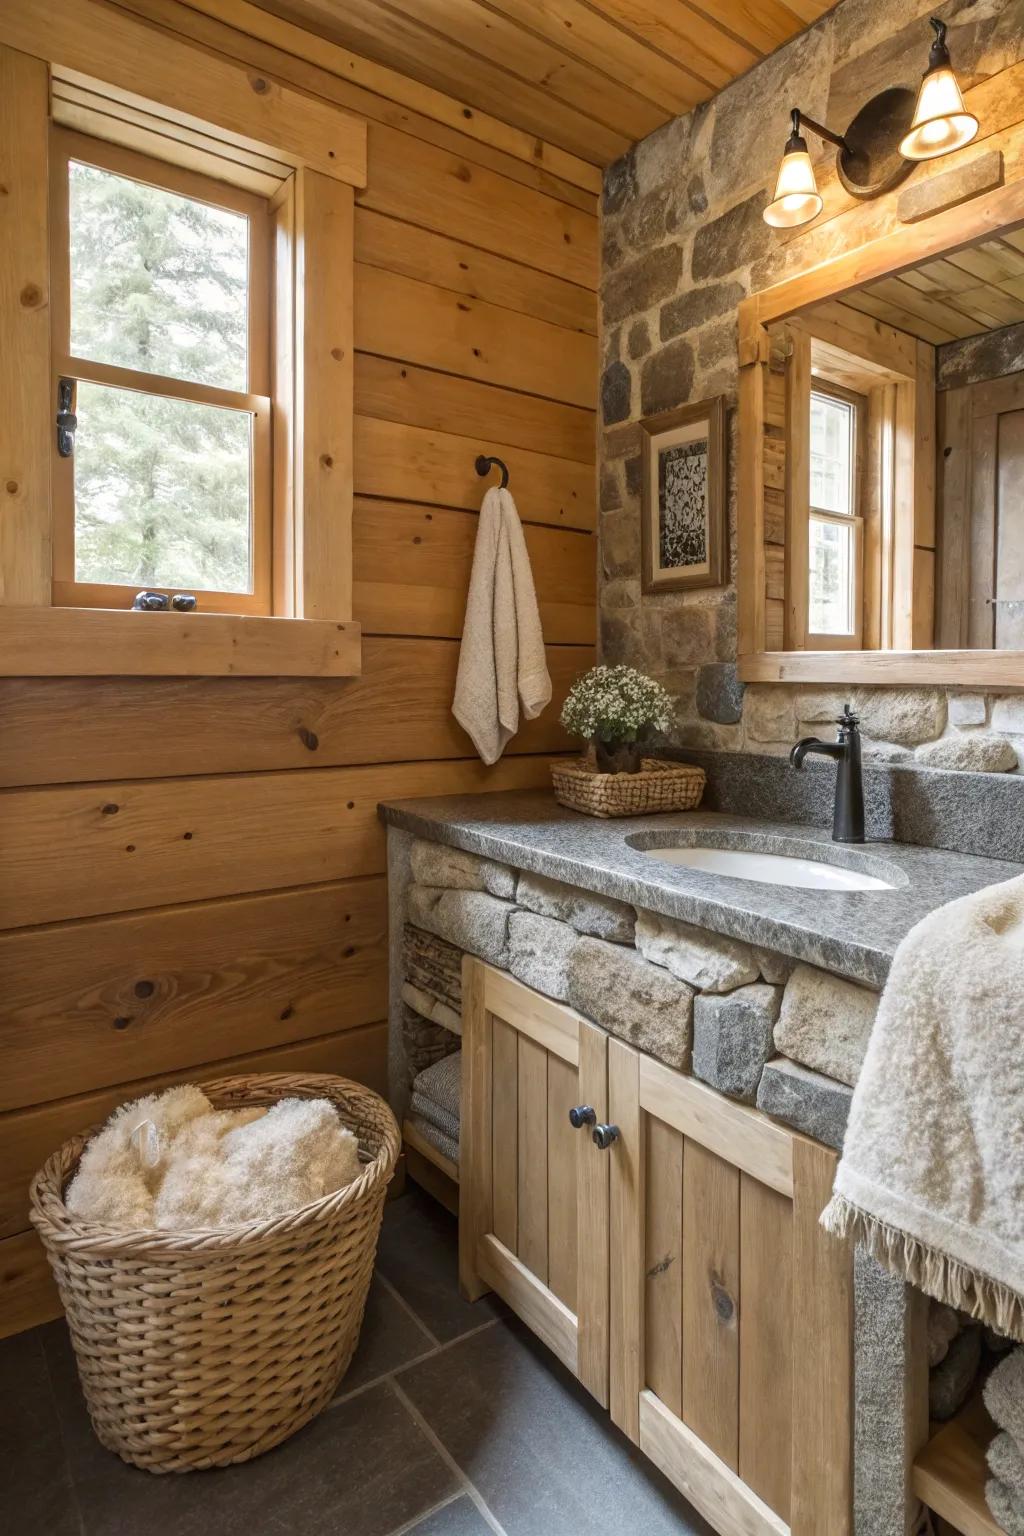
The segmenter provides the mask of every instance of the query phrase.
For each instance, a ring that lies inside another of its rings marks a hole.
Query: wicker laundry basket
[[[223,1466],[253,1458],[282,1441],[319,1413],[334,1393],[356,1347],[375,1256],[385,1195],[400,1147],[399,1129],[386,1103],[371,1090],[332,1074],[252,1074],[201,1083],[204,1091],[218,1109],[268,1104],[288,1096],[328,1098],[359,1141],[365,1169],[353,1183],[297,1211],[232,1228],[197,1231],[118,1231],[72,1217],[62,1198],[88,1137],[74,1136],[50,1158],[31,1183],[32,1220],[44,1243],[63,1301],[91,1420],[101,1443],[138,1467],[164,1472]]]

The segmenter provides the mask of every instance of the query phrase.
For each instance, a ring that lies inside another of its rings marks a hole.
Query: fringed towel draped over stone
[[[851,1237],[884,1265],[935,1298],[966,1311],[1008,1336],[1024,1340],[1024,875],[960,899],[930,914],[909,933],[895,956],[853,1098],[848,1129],[832,1199],[821,1220],[828,1230]]]

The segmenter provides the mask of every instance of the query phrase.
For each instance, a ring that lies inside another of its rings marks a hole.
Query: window
[[[858,396],[817,379],[811,390],[809,447],[810,477],[808,541],[808,639],[825,648],[860,645],[862,626],[862,551],[863,521],[860,511],[861,454],[859,445],[865,402]]]
[[[54,603],[126,609],[139,589],[195,594],[200,610],[257,614],[271,612],[271,505],[269,365],[270,278],[268,204],[254,194],[104,142],[55,130],[53,152],[52,324],[55,410],[62,379],[69,382],[77,424],[71,456],[61,456],[54,440]]]

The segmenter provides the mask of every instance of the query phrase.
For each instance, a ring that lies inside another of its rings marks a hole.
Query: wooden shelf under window
[[[937,1431],[915,1462],[913,1470],[913,1492],[927,1507],[966,1536],[1002,1536],[1002,1530],[989,1511],[985,1498],[985,1486],[988,1475],[985,1453],[993,1434],[993,1427],[979,1398],[968,1405],[961,1414]]]
[[[58,607],[0,606],[0,676],[358,676],[361,669],[361,630],[357,622],[208,613],[138,612],[129,610]]]

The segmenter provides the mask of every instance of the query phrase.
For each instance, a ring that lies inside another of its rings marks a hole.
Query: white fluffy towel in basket
[[[86,1147],[66,1197],[67,1209],[77,1217],[124,1229],[192,1229],[224,1227],[268,1218],[303,1207],[351,1182],[361,1171],[357,1138],[341,1122],[327,1099],[284,1098],[271,1106],[216,1111],[198,1087],[185,1085],[120,1106]]]

